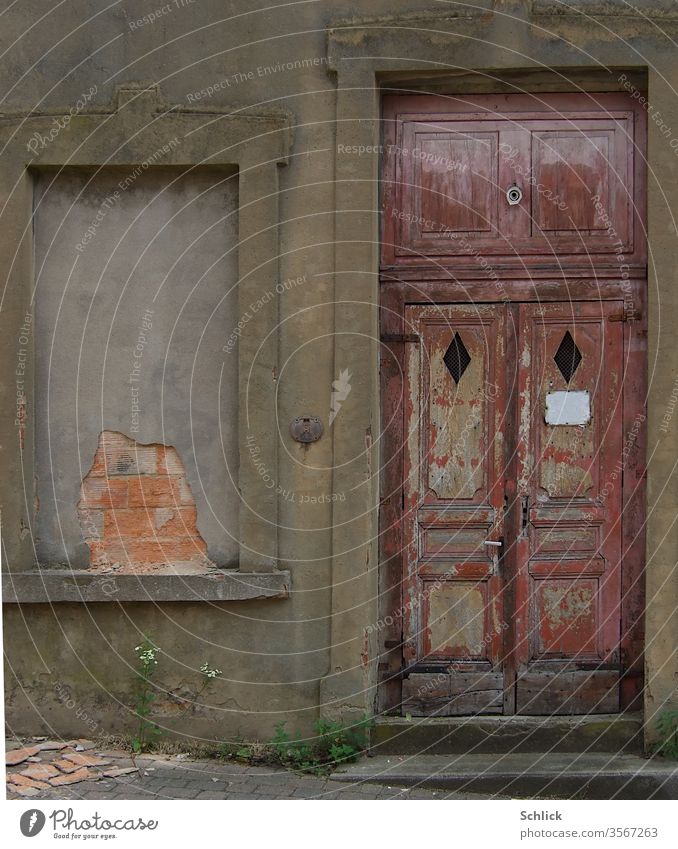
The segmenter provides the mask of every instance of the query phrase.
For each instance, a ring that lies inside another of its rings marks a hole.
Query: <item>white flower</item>
[[[143,645],[139,646],[135,647],[140,662],[144,667],[148,667],[152,665],[157,665],[158,661],[156,659],[156,647],[146,647]]]
[[[222,670],[215,668],[210,668],[207,662],[204,662],[200,668],[200,670],[207,678],[212,679],[223,673]]]

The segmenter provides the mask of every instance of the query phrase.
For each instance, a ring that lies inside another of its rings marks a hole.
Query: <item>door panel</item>
[[[516,458],[517,506],[521,513],[515,556],[516,594],[515,629],[518,713],[538,714],[563,709],[568,700],[586,708],[586,712],[607,712],[618,697],[619,679],[622,431],[622,323],[608,320],[623,307],[620,302],[535,305],[520,305],[520,364],[518,374],[520,405]],[[590,410],[587,422],[578,425],[547,423],[546,404],[550,393],[567,393],[564,398],[586,396]],[[541,694],[535,686],[542,674],[546,686]],[[574,675],[586,666],[586,675]]]
[[[490,232],[496,223],[497,199],[491,188],[497,184],[498,137],[496,133],[467,132],[462,129],[456,134],[444,133],[418,134],[416,144],[420,145],[421,158],[413,162],[409,159],[406,174],[421,185],[419,216],[424,222],[416,222],[410,229],[410,238],[434,238],[439,230],[461,233]]]
[[[406,370],[404,537],[407,564],[403,582],[403,636],[405,661],[414,670],[404,684],[403,708],[411,712],[439,710],[443,715],[461,714],[478,710],[501,711],[503,685],[500,664],[502,625],[501,581],[498,572],[497,546],[486,546],[485,541],[502,537],[503,501],[503,433],[506,426],[502,369],[505,311],[504,306],[476,306],[407,307],[405,324],[417,334],[420,343],[407,345]]]
[[[540,233],[577,238],[583,235],[589,237],[606,228],[605,220],[596,205],[591,202],[592,195],[600,199],[600,208],[619,210],[621,221],[625,220],[626,205],[622,196],[617,196],[624,185],[622,181],[626,176],[626,163],[622,157],[615,163],[616,142],[613,129],[582,129],[578,130],[535,132],[531,133],[531,169],[540,191],[532,192],[532,218],[535,235]],[[615,164],[621,169],[621,173],[614,173]]]

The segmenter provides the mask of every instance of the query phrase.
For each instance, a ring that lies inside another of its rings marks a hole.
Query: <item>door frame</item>
[[[403,517],[403,489],[405,422],[403,396],[406,346],[414,341],[405,324],[405,309],[408,304],[511,303],[566,301],[622,301],[625,306],[618,317],[623,323],[623,433],[630,433],[636,424],[637,436],[627,453],[622,484],[622,555],[621,570],[620,711],[641,709],[644,678],[643,643],[644,637],[645,487],[647,344],[646,278],[639,275],[624,281],[611,277],[607,279],[546,279],[535,284],[534,280],[502,278],[501,299],[491,297],[493,285],[488,279],[428,279],[422,270],[406,279],[390,270],[381,275],[380,320],[381,485],[379,519],[379,619],[377,711],[386,713],[400,709],[404,671],[402,621],[402,578],[404,574]]]

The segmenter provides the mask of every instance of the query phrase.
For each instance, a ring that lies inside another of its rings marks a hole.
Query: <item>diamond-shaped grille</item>
[[[554,360],[566,382],[569,383],[583,358],[569,331],[566,332],[555,355]]]
[[[458,384],[470,362],[471,358],[459,334],[455,332],[455,335],[444,355],[443,359],[445,364],[456,383]]]

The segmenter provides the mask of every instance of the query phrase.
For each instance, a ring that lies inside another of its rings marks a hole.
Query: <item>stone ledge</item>
[[[57,603],[62,602],[163,602],[236,601],[271,598],[288,598],[290,591],[290,575],[289,571],[265,572],[243,572],[226,570],[207,574],[107,574],[66,570],[39,570],[27,572],[2,573],[2,602],[8,604]]]

